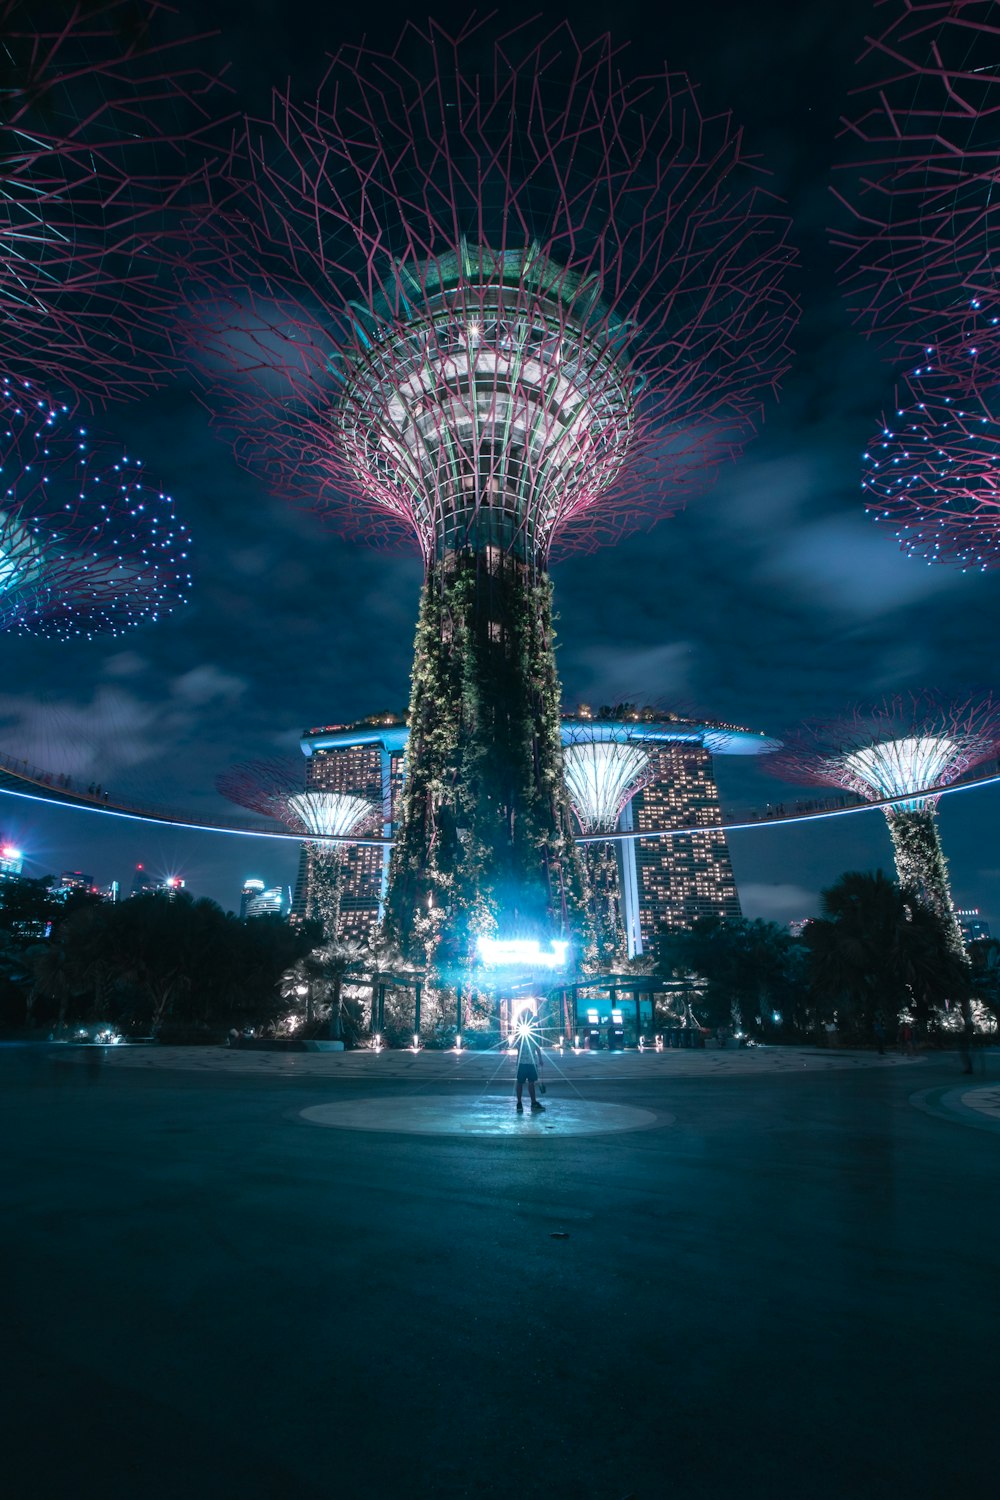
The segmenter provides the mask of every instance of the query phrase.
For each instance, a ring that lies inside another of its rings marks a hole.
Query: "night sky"
[[[683,515],[609,549],[553,564],[565,701],[656,701],[779,735],[805,717],[840,714],[854,702],[921,687],[957,695],[998,685],[992,659],[1000,580],[909,560],[863,513],[859,456],[893,401],[894,371],[848,324],[825,231],[835,212],[829,189],[837,131],[866,31],[886,24],[869,2],[717,0],[711,5],[574,6],[572,21],[581,41],[611,27],[616,40],[631,41],[636,73],[660,57],[698,81],[705,108],[731,108],[791,209],[802,266],[794,281],[803,305],[795,363],[755,442]],[[283,502],[237,466],[184,382],[138,405],[110,410],[92,425],[124,436],[173,494],[195,537],[193,602],[160,626],[114,640],[70,644],[8,636],[6,687],[0,698],[0,748],[131,796],[204,816],[233,811],[212,789],[215,775],[235,761],[295,750],[301,729],[404,707],[421,571],[415,554],[365,549]],[[82,867],[99,881],[130,880],[134,863],[185,877],[191,890],[233,908],[247,874],[275,883],[294,879],[296,848],[114,822],[100,814],[52,810],[7,798],[0,828],[26,851],[29,875]],[[733,835],[732,856],[745,913],[784,921],[816,912],[819,890],[847,869],[893,868],[884,818],[875,813],[827,823]],[[358,8],[236,0],[184,9],[198,24],[221,26],[216,59],[232,58],[231,80],[241,105],[263,110],[269,85],[289,76],[307,92],[325,51],[362,38]],[[977,905],[1000,928],[1000,788],[944,798],[940,823],[958,905]],[[727,811],[810,794],[783,787],[750,762],[716,762]],[[381,9],[369,44],[390,47],[408,12]],[[433,13],[445,26],[468,13],[442,4]],[[503,24],[533,12],[505,6]]]

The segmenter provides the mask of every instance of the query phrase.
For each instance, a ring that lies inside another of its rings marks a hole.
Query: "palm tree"
[[[348,975],[365,967],[365,950],[362,944],[352,941],[330,943],[312,951],[305,962],[315,964],[317,973],[321,978],[330,995],[330,1014],[329,1033],[332,1040],[343,1040],[343,985]]]
[[[371,1031],[375,1032],[378,1007],[378,994],[380,986],[383,982],[401,974],[411,974],[417,971],[415,966],[407,961],[397,945],[377,928],[370,933],[364,952],[370,976],[370,1005]]]

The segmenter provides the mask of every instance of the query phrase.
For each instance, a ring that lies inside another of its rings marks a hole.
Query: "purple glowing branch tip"
[[[870,514],[880,523],[892,527],[905,551],[933,563],[955,563],[963,568],[984,571],[1000,563],[1000,428],[979,404],[941,397],[920,401],[883,419],[864,454],[862,487]]]
[[[582,48],[565,25],[545,35],[529,25],[488,46],[476,24],[452,40],[433,26],[407,29],[393,54],[346,47],[334,57],[317,96],[304,104],[279,91],[271,119],[252,121],[230,161],[225,199],[201,239],[201,264],[188,278],[188,309],[177,339],[201,362],[208,400],[242,461],[265,472],[278,490],[329,510],[341,523],[373,536],[415,534],[425,555],[458,542],[490,511],[500,546],[516,541],[543,563],[551,544],[597,544],[649,516],[669,514],[721,462],[741,449],[789,361],[788,338],[796,310],[782,283],[793,257],[780,207],[744,154],[741,136],[728,115],[706,115],[686,77],[666,72],[630,81],[620,77],[618,52],[607,38]]]
[[[51,403],[30,385],[0,381],[0,627],[33,634],[69,637],[118,634],[138,624],[158,620],[184,601],[190,586],[188,530],[175,516],[173,501],[147,475],[141,462],[120,445],[92,435],[65,406]]]

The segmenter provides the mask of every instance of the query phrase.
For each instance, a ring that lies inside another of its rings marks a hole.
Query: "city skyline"
[[[710,19],[691,14],[657,23],[641,8],[624,9],[615,39],[634,38],[696,76],[713,108],[732,108],[791,206],[802,261],[803,327],[781,400],[742,459],[668,525],[552,567],[559,597],[559,664],[566,703],[654,696],[779,735],[806,717],[841,713],[857,699],[925,687],[943,691],[994,684],[990,643],[998,581],[907,559],[864,515],[861,458],[877,411],[891,407],[896,370],[850,328],[825,234],[837,130],[872,9],[850,4],[833,17],[804,16],[791,4],[750,21],[731,3]],[[405,703],[420,562],[405,552],[379,553],[337,538],[271,497],[263,484],[239,472],[183,383],[129,409],[127,430],[152,466],[169,472],[171,489],[197,537],[192,602],[181,614],[122,643],[9,642],[7,687],[0,697],[0,748],[177,806],[208,816],[226,809],[211,788],[216,773],[231,763],[293,750],[305,725],[356,720],[388,703]],[[78,866],[119,880],[141,859],[185,874],[189,889],[233,903],[244,875],[253,871],[272,885],[292,883],[297,853],[252,855],[234,839],[155,829],[102,829],[99,813],[53,812],[3,798],[0,826],[25,852],[31,874]],[[893,867],[882,815],[871,813],[835,824],[756,830],[729,840],[745,912],[785,920],[815,909],[819,889],[847,868]],[[990,849],[1000,825],[1000,797],[989,789],[943,799],[942,833],[957,903],[1000,915],[1000,868]],[[218,15],[241,88],[263,88],[265,68],[304,75],[308,56],[344,39],[318,13],[290,19],[263,5],[274,50],[265,64],[236,8],[222,5]],[[724,808],[780,800],[783,789],[755,767],[731,764],[718,770]],[[109,409],[101,427],[124,434],[124,414]],[[573,19],[581,32],[601,30],[595,11]],[[72,769],[53,762],[56,748],[70,752]]]

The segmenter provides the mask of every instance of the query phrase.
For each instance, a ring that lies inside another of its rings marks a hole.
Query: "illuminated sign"
[[[513,966],[533,968],[562,968],[566,966],[569,946],[568,941],[552,940],[548,950],[543,950],[540,942],[536,939],[499,939],[481,936],[477,940],[478,951],[484,963],[493,966]]]

